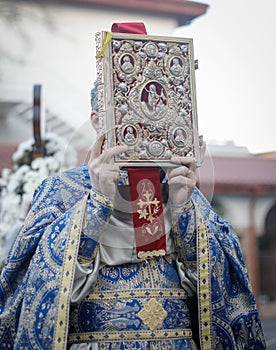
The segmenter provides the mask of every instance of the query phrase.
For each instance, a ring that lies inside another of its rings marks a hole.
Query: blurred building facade
[[[0,135],[1,161],[0,168],[12,166],[10,158],[18,143],[32,136],[32,94],[33,84],[42,83],[42,98],[47,128],[67,138],[81,149],[88,149],[96,137],[90,126],[90,91],[96,77],[94,32],[110,29],[113,22],[122,22],[141,21],[145,23],[149,34],[171,36],[175,28],[181,25],[189,25],[200,16],[207,14],[208,6],[202,3],[193,1],[135,0],[124,2],[120,0],[30,1],[17,1],[1,0],[0,36]],[[276,158],[273,152],[261,155],[252,155],[244,148],[229,143],[225,145],[209,145],[206,158],[199,172],[199,187],[222,215],[232,223],[240,238],[255,292],[258,297],[262,312],[265,317],[276,316],[276,278],[270,273],[276,256]],[[86,155],[81,155],[80,164]]]
[[[208,144],[208,151],[199,172],[199,187],[220,214],[232,224],[240,239],[244,255],[250,275],[253,288],[259,303],[262,316],[266,318],[276,317],[276,276],[272,271],[276,258],[276,152],[254,155],[250,154],[246,148],[237,146],[230,142],[222,144]]]
[[[25,0],[17,1],[1,0],[0,23],[0,119],[1,123],[0,136],[2,142],[10,143],[25,139],[31,136],[32,130],[26,124],[30,118],[29,107],[31,102],[33,84],[42,84],[43,100],[48,118],[47,127],[73,138],[80,143],[90,142],[95,136],[90,125],[90,92],[96,78],[95,39],[95,33],[103,30],[109,31],[113,22],[144,22],[149,34],[171,36],[175,28],[180,25],[188,25],[199,16],[203,15],[207,10],[208,6],[199,2],[172,0],[170,2],[162,0],[133,0],[129,1],[113,0],[105,0],[29,1]]]

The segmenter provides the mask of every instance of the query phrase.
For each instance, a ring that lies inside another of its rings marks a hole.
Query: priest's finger
[[[129,146],[125,145],[120,145],[122,146],[116,146],[108,149],[104,151],[104,152],[101,157],[102,157],[102,161],[106,163],[109,163],[113,157],[129,150]]]
[[[91,153],[90,158],[92,160],[100,156],[102,151],[102,148],[106,135],[105,133],[101,133],[97,138],[95,143],[94,144],[91,149]]]
[[[196,169],[196,163],[194,158],[193,157],[185,156],[187,157],[178,156],[174,156],[176,157],[172,157],[171,160],[172,163],[188,167],[190,169],[193,171],[197,170]]]

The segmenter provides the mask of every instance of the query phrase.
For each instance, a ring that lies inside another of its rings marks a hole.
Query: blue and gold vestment
[[[201,350],[213,349],[248,350],[266,349],[258,312],[237,236],[230,225],[217,215],[199,191],[195,189],[191,200],[183,207],[171,208],[171,234],[175,248],[175,253],[184,270],[197,272],[198,330],[194,330],[190,317],[194,318],[194,311],[189,308],[189,294],[176,274],[175,261],[170,255],[135,263],[100,267],[95,286],[79,304],[71,304],[71,295],[74,282],[76,265],[96,261],[100,238],[112,213],[112,204],[109,199],[91,189],[87,164],[45,180],[37,192],[23,227],[12,247],[1,275],[0,286],[0,349],[65,350],[69,343],[96,341],[101,349],[194,349],[195,345],[191,334],[199,333]]]

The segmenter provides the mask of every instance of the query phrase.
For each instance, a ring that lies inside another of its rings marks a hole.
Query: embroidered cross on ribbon
[[[136,248],[136,253],[138,258],[146,258],[160,256],[166,254],[166,238],[164,220],[162,202],[162,196],[160,186],[160,177],[159,168],[145,167],[141,167],[137,168],[128,168],[131,204],[132,208],[132,216],[135,234]]]

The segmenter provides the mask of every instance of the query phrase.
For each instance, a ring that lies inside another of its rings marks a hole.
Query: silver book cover
[[[131,150],[115,157],[114,161],[123,165],[140,166],[145,166],[157,163],[161,166],[171,166],[170,159],[173,155],[195,156],[197,167],[201,162],[199,148],[198,123],[196,106],[194,53],[192,39],[131,34],[100,32],[96,34],[97,69],[98,103],[101,126],[107,133],[106,147],[128,144]]]

